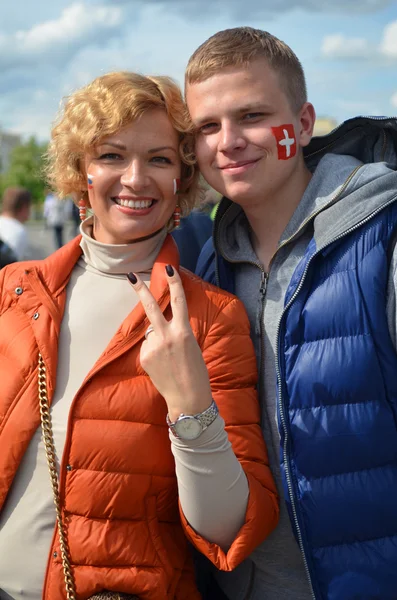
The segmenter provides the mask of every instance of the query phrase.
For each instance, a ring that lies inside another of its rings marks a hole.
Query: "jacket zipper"
[[[261,282],[259,290],[261,297],[261,313],[260,320],[261,342],[261,353],[259,381],[260,386],[264,375],[264,356],[265,352],[264,345],[264,303],[266,294],[269,275],[260,264],[248,261],[227,261],[236,264],[240,264],[244,263],[256,266],[261,270]],[[289,473],[286,468],[286,473],[288,492],[291,501],[291,505],[293,510],[294,522],[298,537],[299,545],[302,554],[303,562],[311,593],[312,599],[316,600],[314,593],[306,557],[304,551],[301,534],[297,518],[295,505],[293,500],[292,491],[292,486]],[[279,345],[278,342],[281,320],[291,302],[295,297],[295,293],[282,313],[276,332],[276,351],[275,355],[276,373],[279,391],[278,398],[278,405],[281,406],[280,375],[279,370],[278,349]],[[287,438],[284,411],[280,408],[280,418],[283,428],[285,436],[285,442]],[[215,268],[216,284],[220,287],[219,275],[217,267],[217,260],[215,260]],[[284,444],[283,454],[286,455],[286,443]],[[284,245],[282,244],[279,249]],[[291,240],[287,240],[286,243]]]
[[[279,341],[282,320],[301,290],[313,259],[325,249],[340,239],[351,233],[365,224],[377,215],[377,214],[397,200],[397,195],[388,202],[380,207],[361,221],[337,236],[313,254],[307,263],[299,283],[294,293],[285,307],[278,324],[276,336],[276,351],[275,355],[276,361],[276,372],[278,384],[278,401],[280,416],[280,420],[283,427],[284,437],[283,452],[285,463],[285,468],[288,491],[296,530],[304,562],[305,567],[310,585],[313,599],[316,600],[312,584],[306,556],[304,551],[302,534],[298,522],[295,501],[293,493],[290,462],[289,462],[287,453],[288,439],[288,431],[286,425],[285,415],[283,403],[281,383],[280,362],[279,350],[280,346]]]
[[[265,346],[264,339],[265,335],[264,326],[264,317],[265,303],[269,273],[262,269],[260,290],[261,300],[260,324],[261,346],[261,355],[259,375],[259,386],[262,386],[262,382],[264,379],[264,372],[265,350]]]
[[[282,404],[281,380],[279,364],[279,334],[283,317],[303,285],[303,281],[306,276],[308,267],[312,259],[321,251],[317,251],[308,262],[299,284],[293,295],[283,311],[278,324],[276,334],[276,348],[275,355],[276,373],[278,384],[278,402],[280,417],[280,421],[283,429],[284,435],[283,455],[285,460],[287,486],[296,530],[299,544],[310,589],[313,600],[316,600],[307,560],[304,549],[302,536],[298,522],[292,486],[290,467],[287,457],[288,434],[286,428],[285,416]],[[276,253],[283,247],[294,239],[306,225],[309,221],[315,218],[319,213],[328,208],[338,200],[352,179],[361,167],[361,165],[355,168],[346,179],[342,187],[328,203],[309,216],[292,236],[282,242],[269,262],[269,270]],[[264,344],[264,324],[263,320],[264,300],[267,288],[268,278],[268,273],[265,272],[261,264],[248,261],[228,261],[234,264],[245,263],[257,266],[262,272],[260,291],[262,297],[261,326],[261,349],[262,355],[260,363],[260,377],[263,378]],[[395,200],[389,202],[351,228],[345,231],[330,242],[326,246],[331,244],[353,231]],[[220,287],[218,261],[215,259],[215,276],[218,287]],[[227,210],[222,216],[214,233],[214,237],[219,229],[222,221],[227,214]],[[218,251],[226,261],[221,251]]]

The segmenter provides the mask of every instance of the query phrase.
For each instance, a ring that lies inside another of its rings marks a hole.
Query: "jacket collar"
[[[36,272],[40,275],[40,279],[45,282],[49,292],[53,296],[58,296],[60,292],[64,289],[70,278],[71,273],[82,252],[80,245],[81,234],[42,261],[37,263]]]

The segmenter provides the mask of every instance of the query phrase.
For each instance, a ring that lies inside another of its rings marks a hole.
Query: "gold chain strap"
[[[67,600],[76,600],[74,577],[70,567],[69,550],[67,539],[62,521],[62,516],[60,504],[58,477],[56,466],[56,459],[50,411],[48,402],[45,364],[41,354],[39,352],[38,379],[38,387],[41,421],[42,433],[50,475],[56,513],[57,523],[66,590]]]

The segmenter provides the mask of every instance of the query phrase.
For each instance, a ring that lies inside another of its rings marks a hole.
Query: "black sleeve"
[[[9,246],[0,239],[0,269],[9,264],[16,262],[18,260],[16,256]]]

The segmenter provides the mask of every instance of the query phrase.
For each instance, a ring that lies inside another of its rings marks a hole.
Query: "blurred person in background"
[[[53,230],[55,248],[61,248],[64,243],[64,228],[69,216],[68,211],[68,202],[60,199],[57,194],[50,190],[49,189],[44,200],[43,211],[43,215],[47,228]]]
[[[200,600],[196,585],[188,540],[221,570],[235,569],[274,528],[278,517],[278,502],[262,436],[256,390],[257,372],[247,316],[240,301],[179,267],[178,249],[169,231],[192,209],[198,196],[198,170],[192,151],[192,134],[180,90],[171,79],[127,73],[103,75],[69,97],[52,131],[47,170],[50,185],[61,198],[72,195],[81,208],[81,234],[43,261],[32,261],[3,268],[0,277],[0,557],[0,597],[16,600],[64,600],[66,578],[69,599],[84,600],[106,589],[151,600]],[[87,208],[94,214],[85,218]]]
[[[23,260],[28,258],[28,233],[25,224],[30,217],[32,201],[32,196],[29,190],[22,187],[9,187],[4,192],[2,200],[2,208],[0,218],[0,237],[3,242],[9,246],[18,260]]]

